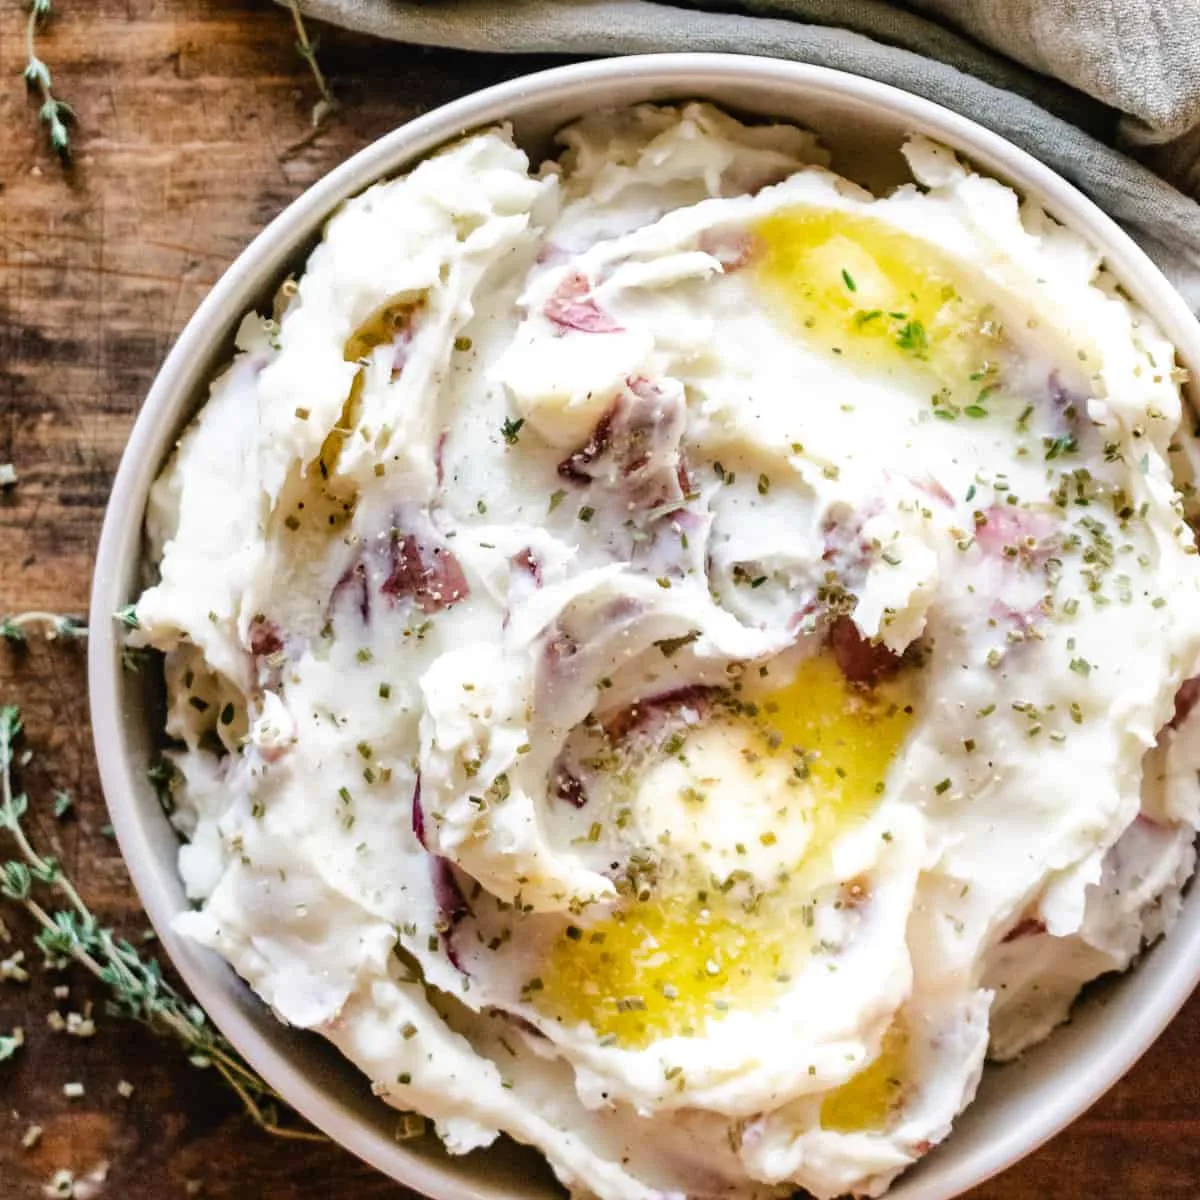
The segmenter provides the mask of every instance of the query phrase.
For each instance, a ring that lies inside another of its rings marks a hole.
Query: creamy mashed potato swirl
[[[815,138],[791,126],[745,126],[705,105],[604,114],[566,129],[562,159],[534,171],[503,129],[476,134],[343,205],[272,318],[246,317],[235,357],[153,488],[147,531],[160,578],[137,601],[140,640],[164,651],[181,872],[195,906],[178,927],[228,959],[282,1020],[327,1036],[396,1108],[426,1115],[453,1154],[509,1136],[538,1148],[573,1194],[610,1200],[875,1194],[941,1139],[974,1093],[985,1057],[1010,1058],[1052,1031],[1085,981],[1124,967],[1171,923],[1195,858],[1200,727],[1190,714],[1200,649],[1197,555],[1168,461],[1182,418],[1173,348],[1119,290],[1090,245],[922,138],[905,147],[915,182],[879,199],[831,171]]]

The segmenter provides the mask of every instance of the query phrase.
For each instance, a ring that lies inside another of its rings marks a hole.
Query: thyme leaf
[[[13,1030],[11,1035],[5,1036],[0,1036],[0,1063],[13,1057],[18,1049],[24,1044],[24,1034],[22,1028],[18,1027]]]
[[[676,637],[660,639],[654,642],[655,647],[659,648],[664,657],[670,658],[682,648],[696,641],[701,635],[700,629],[695,629],[686,634]]]

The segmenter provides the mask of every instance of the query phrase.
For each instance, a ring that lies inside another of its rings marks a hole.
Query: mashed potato
[[[272,318],[246,317],[235,357],[154,487],[147,525],[160,580],[138,600],[139,638],[165,652],[181,872],[196,906],[178,927],[226,957],[284,1022],[321,1032],[365,1072],[388,1104],[429,1117],[453,1154],[488,1145],[501,1133],[537,1147],[573,1194],[613,1200],[875,1194],[949,1132],[989,1057],[1010,1058],[1052,1031],[1085,981],[1123,967],[1169,925],[1194,864],[1200,736],[1185,682],[1200,670],[1200,569],[1167,458],[1182,415],[1173,348],[1121,294],[1090,245],[919,137],[905,148],[915,182],[879,199],[832,172],[814,137],[791,126],[745,126],[705,105],[603,114],[565,130],[563,158],[535,173],[503,129],[477,134],[343,205]]]

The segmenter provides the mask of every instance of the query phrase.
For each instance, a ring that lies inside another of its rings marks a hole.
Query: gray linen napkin
[[[648,0],[299,0],[307,15],[364,32],[418,44],[498,52],[553,52],[576,55],[688,51],[721,51],[757,54],[829,66],[894,85],[942,104],[1003,135],[1070,179],[1127,228],[1176,285],[1195,311],[1200,311],[1200,204],[1123,151],[1131,147],[1182,187],[1200,195],[1200,4],[1195,0],[911,0],[911,8],[876,0],[693,0],[689,3]]]

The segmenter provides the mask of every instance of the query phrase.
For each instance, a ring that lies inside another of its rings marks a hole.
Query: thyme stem
[[[53,95],[50,70],[36,53],[36,40],[39,24],[51,14],[51,0],[29,0],[29,11],[25,31],[27,59],[23,74],[28,89],[40,98],[39,119],[46,127],[49,144],[65,166],[70,162],[71,150],[68,126],[76,119],[71,106]]]
[[[15,642],[24,642],[27,631],[41,631],[47,640],[54,640],[58,637],[84,639],[87,635],[87,625],[81,619],[56,613],[35,610],[14,614],[0,620],[0,638]]]
[[[315,1131],[281,1126],[268,1118],[259,1105],[235,1076],[233,1067],[223,1061],[215,1061],[214,1066],[234,1092],[238,1095],[251,1119],[264,1131],[274,1136],[286,1139],[321,1142],[328,1140],[324,1135]],[[238,1064],[234,1064],[240,1073],[245,1074],[245,1069]]]
[[[309,66],[314,78],[321,99],[313,108],[312,121],[315,130],[336,107],[336,100],[320,66],[317,56],[317,42],[309,37],[306,26],[298,5],[298,0],[288,0],[288,7],[291,13],[297,36],[296,50]]]

